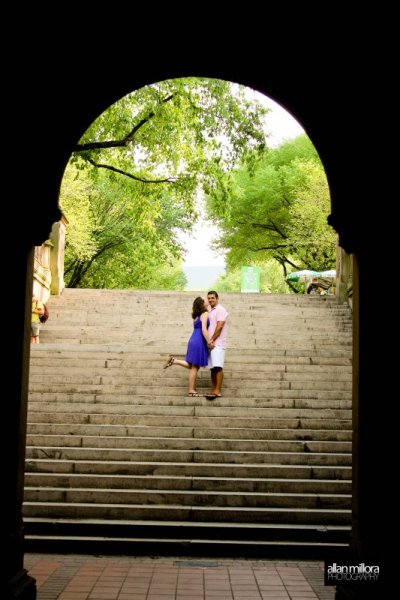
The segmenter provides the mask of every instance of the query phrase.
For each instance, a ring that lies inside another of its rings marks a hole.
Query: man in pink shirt
[[[209,315],[210,324],[208,328],[209,341],[208,346],[210,350],[208,365],[211,370],[211,375],[212,389],[210,394],[205,396],[209,399],[213,399],[217,397],[221,397],[221,389],[224,376],[223,369],[224,366],[225,352],[227,344],[227,325],[228,313],[224,307],[219,304],[219,297],[217,292],[213,290],[208,292],[207,298],[210,308]]]

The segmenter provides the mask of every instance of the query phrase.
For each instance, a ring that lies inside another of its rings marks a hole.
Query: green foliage
[[[281,277],[283,282],[288,266],[297,268],[324,269],[333,267],[335,263],[336,235],[326,222],[330,207],[328,187],[325,174],[314,147],[307,136],[303,135],[277,148],[267,150],[252,172],[245,167],[232,171],[224,176],[217,189],[208,195],[208,213],[223,232],[213,247],[227,250],[227,264],[231,270],[243,265],[260,264],[273,259],[281,265]]]
[[[118,169],[128,177],[155,185],[164,180],[173,185],[175,192],[183,194],[189,210],[193,209],[196,191],[199,185],[214,186],[215,177],[230,169],[246,157],[249,163],[254,162],[256,154],[250,150],[265,148],[265,137],[263,119],[268,110],[258,102],[247,98],[244,88],[219,80],[195,78],[186,78],[160,82],[140,89],[123,98],[104,112],[86,131],[75,150],[73,161],[78,155],[95,168]]]
[[[249,100],[244,88],[220,80],[187,78],[160,82],[135,91],[108,108],[87,130],[76,147],[67,168],[61,192],[60,204],[70,223],[67,233],[66,274],[69,286],[122,287],[164,286],[168,280],[176,286],[182,286],[183,273],[175,271],[182,253],[178,233],[192,228],[198,216],[198,192],[200,188],[214,190],[227,172],[241,160],[250,170],[254,168],[260,152],[265,146],[264,117],[267,111],[259,102]],[[150,269],[158,273],[151,277]]]
[[[108,256],[100,256],[96,263],[96,269],[90,269],[82,279],[79,287],[92,288],[125,289],[130,288],[138,289],[183,290],[186,284],[186,278],[183,272],[181,263],[170,256],[168,262],[160,261],[158,255],[152,251],[152,245],[145,242],[134,247],[123,245]]]
[[[300,261],[300,265],[307,265],[307,268],[318,270],[326,270],[331,268],[335,265],[336,239],[335,231],[327,225],[326,219],[330,209],[330,201],[329,190],[325,174],[318,164],[311,162],[294,161],[298,170],[304,177],[304,184],[298,187],[294,200],[289,210],[290,219],[287,228],[288,238],[296,249],[296,260]]]
[[[191,223],[180,201],[175,201],[169,191],[161,187],[150,190],[145,186],[127,187],[124,180],[112,174],[116,179],[111,187],[109,180],[110,174],[103,172],[98,173],[95,181],[91,181],[84,170],[77,169],[75,165],[70,165],[64,178],[60,196],[60,204],[70,222],[67,228],[65,268],[66,282],[69,287],[147,287],[152,280],[149,270],[150,266],[157,271],[156,283],[162,286],[162,272],[166,280],[171,274],[171,281],[176,281],[176,285],[181,286],[182,272],[180,278],[174,278],[177,262],[182,250],[177,235],[178,230],[184,230],[190,227]],[[165,273],[171,267],[171,273]]]
[[[65,214],[68,215],[67,242],[69,249],[68,254],[74,257],[78,260],[83,261],[91,258],[96,251],[97,246],[95,241],[91,234],[94,227],[90,205],[90,192],[92,185],[88,177],[83,174],[78,180],[76,169],[71,168],[67,168],[63,179],[60,200],[60,206]]]

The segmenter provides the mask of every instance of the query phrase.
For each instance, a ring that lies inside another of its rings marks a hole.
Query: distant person
[[[306,291],[308,295],[313,295],[316,293],[316,289],[318,286],[318,282],[317,278],[312,278],[312,280],[308,286]]]
[[[211,370],[211,378],[212,388],[210,394],[205,396],[209,399],[213,399],[217,397],[221,397],[221,389],[224,377],[223,369],[225,358],[225,352],[227,345],[227,325],[228,313],[224,307],[219,304],[219,297],[216,291],[212,290],[207,293],[207,299],[210,307],[208,315],[210,323],[208,330],[209,338],[209,342],[208,347],[210,351],[208,365]]]
[[[38,300],[34,294],[32,294],[32,304],[31,327],[31,333],[30,340],[31,344],[39,344],[39,337],[41,324],[40,320],[40,316],[44,314],[44,306],[42,301]]]
[[[188,395],[192,397],[204,396],[196,391],[196,383],[198,371],[200,367],[206,367],[208,364],[209,348],[215,347],[210,342],[208,331],[209,322],[207,306],[205,301],[202,297],[198,297],[194,300],[192,310],[193,328],[193,332],[188,342],[187,350],[185,360],[178,359],[171,355],[163,369],[176,365],[189,369],[188,386]]]

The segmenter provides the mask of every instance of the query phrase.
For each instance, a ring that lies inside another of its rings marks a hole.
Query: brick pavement
[[[334,600],[335,588],[323,586],[323,563],[316,561],[284,561],[216,559],[131,557],[72,555],[48,555],[31,553],[25,555],[25,567],[37,582],[37,600],[284,600]]]

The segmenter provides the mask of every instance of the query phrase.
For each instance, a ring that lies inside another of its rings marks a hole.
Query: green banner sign
[[[260,292],[260,267],[252,267],[242,266],[241,269],[241,292],[250,293],[256,292]]]

